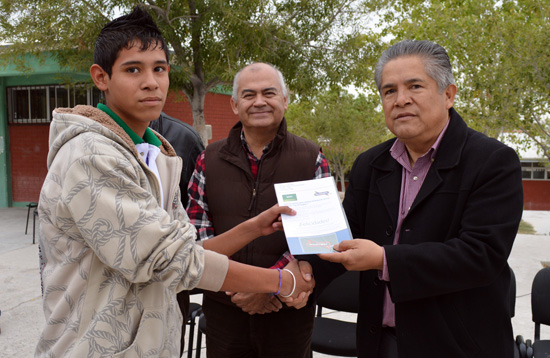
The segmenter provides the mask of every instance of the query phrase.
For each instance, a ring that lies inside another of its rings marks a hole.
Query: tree
[[[47,50],[54,54],[61,66],[76,70],[87,71],[92,62],[94,41],[102,26],[109,20],[139,4],[150,10],[154,16],[173,52],[172,58],[171,87],[183,92],[191,105],[194,125],[205,142],[204,100],[207,92],[217,85],[228,85],[239,68],[252,61],[264,61],[278,66],[284,74],[292,91],[304,95],[330,84],[345,81],[350,62],[361,41],[356,28],[361,13],[354,11],[355,0],[187,0],[183,1],[157,0],[138,1],[134,0],[2,0],[0,7],[0,40],[14,44],[0,50],[0,66],[19,58],[18,67],[25,69],[24,57],[29,53],[41,57]]]
[[[396,41],[407,38],[432,40],[444,46],[450,55],[459,89],[456,105],[473,127],[495,137],[504,132],[521,131],[537,144],[541,152],[550,160],[550,125],[548,114],[550,107],[550,53],[547,40],[550,34],[550,2],[537,0],[489,0],[463,1],[445,0],[440,1],[390,0],[385,2],[385,16],[380,20],[381,34]]]
[[[290,105],[285,115],[291,132],[309,139],[320,145],[343,191],[345,187],[344,180],[358,154],[388,138],[389,133],[385,125],[383,114],[376,108],[380,106],[378,95],[367,96],[363,94],[355,96],[339,88],[334,88],[322,93],[310,100],[302,100]]]

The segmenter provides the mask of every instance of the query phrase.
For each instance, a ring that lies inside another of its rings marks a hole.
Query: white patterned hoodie
[[[156,161],[163,188],[165,208],[159,206],[161,193],[159,181],[138,154],[135,145],[123,129],[103,111],[89,106],[55,109],[50,129],[48,164],[48,174],[42,187],[38,208],[40,222],[39,237],[44,308],[46,324],[36,350],[36,357],[179,357],[182,316],[175,298],[178,291],[196,287],[216,291],[220,289],[228,269],[228,257],[205,250],[195,243],[196,231],[189,221],[180,201],[179,183],[182,161],[162,136],[161,152]]]

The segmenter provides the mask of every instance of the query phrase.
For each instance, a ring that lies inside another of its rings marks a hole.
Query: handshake
[[[304,307],[307,303],[309,296],[313,291],[315,285],[315,281],[313,277],[311,265],[307,262],[294,259],[287,264],[284,269],[281,269],[280,274],[281,279],[279,292],[277,294],[249,293],[241,293],[225,292],[230,295],[232,301],[245,312],[251,314],[264,314],[278,311],[282,308],[284,303],[288,306],[298,309]]]

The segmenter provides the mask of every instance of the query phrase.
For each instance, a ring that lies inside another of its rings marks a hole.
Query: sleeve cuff
[[[218,292],[221,288],[227,274],[229,263],[227,256],[208,250],[204,250],[205,255],[204,260],[204,268],[203,273],[197,287],[203,289],[210,291]]]
[[[386,257],[385,249],[383,247],[383,269],[378,271],[378,277],[380,280],[387,281],[389,282],[390,280],[389,274]]]

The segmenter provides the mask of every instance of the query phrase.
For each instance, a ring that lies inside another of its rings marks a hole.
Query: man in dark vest
[[[326,177],[330,175],[328,164],[318,145],[287,132],[284,114],[288,104],[288,95],[282,74],[273,66],[263,63],[254,63],[240,70],[234,78],[231,107],[240,120],[231,130],[227,138],[209,145],[198,160],[188,189],[189,197],[188,215],[198,231],[198,240],[204,241],[205,249],[208,245],[208,239],[228,230],[277,203],[273,183],[286,182]],[[311,337],[313,326],[314,306],[298,309],[286,307],[276,296],[245,293],[209,293],[204,294],[203,307],[206,318],[206,340],[208,357],[232,358],[255,357],[311,357]],[[260,237],[230,257],[233,260],[262,267],[283,268],[292,258],[288,252],[288,248],[283,232]],[[221,248],[207,247],[214,251],[223,252]],[[297,307],[305,306],[305,301]]]
[[[178,155],[182,160],[182,168],[180,182],[181,201],[183,206],[186,207],[188,202],[187,189],[188,183],[195,166],[195,162],[198,156],[204,149],[203,143],[197,131],[191,126],[184,122],[170,116],[162,111],[159,117],[156,121],[151,121],[149,127],[153,129],[163,136],[172,146]],[[182,327],[181,346],[181,355],[185,347],[185,335],[186,321],[185,317],[189,316],[189,303],[190,305],[189,291],[185,290],[177,293],[177,301],[184,318]]]

